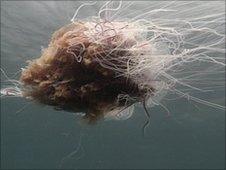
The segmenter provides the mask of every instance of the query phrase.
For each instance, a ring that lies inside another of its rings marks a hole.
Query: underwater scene
[[[1,169],[7,169],[221,169],[225,168],[225,1],[1,1],[1,154]]]

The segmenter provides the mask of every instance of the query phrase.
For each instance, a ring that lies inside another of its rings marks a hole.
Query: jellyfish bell
[[[141,101],[148,95],[152,95],[155,91],[154,84],[150,83],[142,86],[138,78],[136,80],[127,73],[130,66],[135,67],[137,60],[134,56],[144,55],[148,53],[150,49],[147,47],[139,48],[137,47],[147,42],[141,39],[140,31],[134,23],[112,22],[100,21],[99,23],[78,21],[63,27],[54,33],[48,48],[45,49],[41,57],[30,62],[28,66],[22,71],[20,81],[24,87],[23,96],[31,98],[41,103],[48,104],[67,111],[80,112],[88,113],[84,116],[90,123],[102,117],[118,117],[120,113],[129,111],[131,113],[132,104],[136,102]],[[129,113],[127,117],[132,116]],[[142,46],[149,46],[148,44]]]

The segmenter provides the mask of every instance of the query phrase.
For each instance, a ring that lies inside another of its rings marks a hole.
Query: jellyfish
[[[224,56],[225,52],[224,12],[219,4],[211,3],[212,5],[200,2],[169,2],[153,3],[153,7],[144,8],[144,12],[133,10],[139,2],[106,1],[108,2],[86,2],[77,9],[70,22],[54,32],[47,48],[43,49],[40,57],[29,61],[27,66],[22,71],[19,80],[7,79],[12,85],[1,89],[1,96],[23,97],[43,104],[52,106],[56,109],[71,112],[83,112],[82,118],[89,123],[93,123],[101,119],[127,119],[133,115],[135,105],[142,105],[148,118],[150,118],[148,108],[158,105],[167,109],[161,102],[170,93],[176,94],[179,98],[183,97],[208,106],[225,110],[224,106],[191,95],[190,91],[207,92],[223,85],[223,81],[216,80],[215,84],[211,81],[205,81],[205,76],[223,75],[225,66]],[[80,11],[97,4],[101,5],[96,15],[79,19],[78,16]],[[207,13],[211,7],[213,14]],[[131,8],[131,12],[126,10]],[[6,76],[5,72],[1,70]]]

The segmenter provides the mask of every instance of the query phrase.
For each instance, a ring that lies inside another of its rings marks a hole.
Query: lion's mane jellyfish
[[[131,67],[136,67],[137,63],[134,59],[134,56],[139,56],[146,55],[152,49],[146,41],[141,39],[139,26],[134,23],[100,21],[99,23],[78,21],[65,26],[54,33],[47,49],[45,49],[41,57],[30,62],[28,66],[23,70],[20,80],[26,90],[22,94],[44,104],[52,105],[60,109],[76,112],[86,112],[85,116],[89,122],[92,122],[115,110],[125,109],[136,102],[145,100],[148,95],[154,94],[155,90],[155,85],[151,83],[147,86],[143,86],[135,79],[125,72]]]
[[[115,19],[116,15],[124,12],[123,10],[133,5],[133,3],[129,2],[123,6],[122,2],[118,0],[116,7],[113,2],[104,2],[97,16],[93,16],[89,19],[80,20],[75,19],[78,12],[84,5],[80,6],[72,19],[71,23],[61,28],[54,33],[48,47],[44,49],[40,58],[30,61],[27,67],[22,70],[20,81],[10,80],[15,86],[6,88],[1,90],[2,95],[11,96],[20,96],[29,98],[44,104],[50,105],[56,108],[72,112],[85,112],[84,119],[91,123],[103,117],[125,119],[131,116],[135,103],[142,103],[145,111],[149,117],[146,106],[159,105],[166,107],[159,102],[167,92],[172,92],[182,97],[210,106],[221,109],[225,109],[225,107],[200,99],[189,94],[188,89],[202,91],[209,90],[210,81],[193,85],[203,78],[204,75],[223,73],[221,69],[225,67],[224,58],[219,56],[225,53],[223,43],[225,40],[225,34],[221,29],[225,22],[223,13],[215,11],[216,14],[208,15],[209,6],[203,3],[196,10],[196,4],[192,7],[187,8],[186,3],[191,6],[190,2],[174,4],[171,2],[161,7],[155,6],[147,11],[129,18],[134,12],[128,13],[127,17]],[[205,16],[200,16],[200,9]],[[217,53],[218,57],[214,57],[213,53]],[[146,18],[153,16],[151,20]],[[203,67],[200,63],[206,63]],[[189,17],[192,11],[193,16]],[[95,3],[91,3],[87,5],[92,5]],[[177,8],[181,10],[176,12]]]

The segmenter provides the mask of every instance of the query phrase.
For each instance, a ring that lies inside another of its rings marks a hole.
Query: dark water
[[[220,110],[182,99],[171,101],[163,101],[164,105],[170,110],[170,115],[168,118],[166,111],[159,106],[149,109],[151,116],[151,124],[146,131],[145,137],[142,136],[142,127],[146,119],[143,109],[137,106],[134,115],[129,119],[125,121],[104,121],[92,126],[88,126],[79,122],[79,118],[73,114],[61,111],[55,111],[50,107],[37,104],[21,98],[5,98],[1,100],[1,165],[2,169],[23,169],[27,168],[46,169],[66,168],[77,169],[104,169],[108,168],[115,169],[205,169],[217,169],[224,168],[225,162],[225,112]],[[54,30],[69,22],[74,11],[79,5],[79,3],[65,2],[18,2],[14,1],[8,2],[1,2],[1,67],[11,76],[16,72],[26,65],[25,61],[29,59],[39,57],[41,46],[46,46],[50,37]],[[220,104],[224,105],[224,88],[217,93],[201,94],[201,97],[208,98]]]

